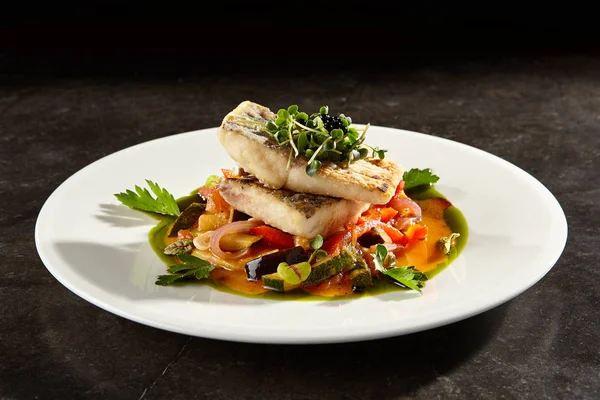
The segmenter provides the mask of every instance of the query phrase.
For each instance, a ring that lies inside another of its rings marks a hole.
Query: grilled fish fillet
[[[361,213],[369,207],[368,203],[303,193],[297,193],[283,189],[273,189],[267,187],[255,179],[226,179],[219,183],[219,191],[222,197],[236,209],[245,213],[283,231],[306,238],[313,238],[318,234],[327,237],[335,232],[342,230],[347,222],[356,222]]]
[[[347,169],[344,163],[323,162],[322,166],[313,177],[307,175],[305,169],[308,161],[304,155],[293,158],[291,166],[288,170],[289,147],[280,145],[266,133],[261,130],[260,124],[276,119],[276,115],[266,107],[249,101],[244,101],[226,115],[218,131],[218,138],[230,157],[241,167],[255,176],[269,187],[276,189],[283,188],[296,192],[309,193],[377,204],[385,204],[390,200],[402,176],[403,171],[400,165],[390,160],[358,160],[351,163]]]

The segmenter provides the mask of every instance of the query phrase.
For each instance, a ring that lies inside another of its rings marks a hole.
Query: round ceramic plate
[[[82,298],[110,312],[143,324],[185,334],[232,341],[275,343],[319,343],[356,341],[400,335],[428,329],[463,319],[488,310],[518,295],[539,281],[553,266],[563,251],[567,236],[566,218],[558,202],[541,183],[519,168],[493,155],[466,145],[425,134],[376,126],[370,126],[367,142],[389,150],[385,157],[398,161],[405,168],[431,168],[440,178],[435,187],[464,213],[469,229],[469,239],[463,251],[453,263],[428,282],[422,293],[397,291],[350,300],[284,301],[250,298],[222,292],[206,285],[155,286],[156,275],[164,274],[166,266],[151,249],[147,235],[157,220],[121,205],[113,195],[137,185],[146,187],[145,179],[150,179],[179,197],[202,185],[207,176],[235,166],[218,141],[215,128],[179,134],[136,145],[105,157],[80,170],[58,187],[47,200],[38,217],[35,233],[36,245],[42,261],[57,280]]]

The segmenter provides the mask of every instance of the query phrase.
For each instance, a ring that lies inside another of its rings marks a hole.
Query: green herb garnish
[[[319,234],[309,242],[310,246],[315,250],[311,255],[308,261],[306,261],[310,264],[314,258],[318,260],[328,255],[328,254],[325,250],[321,249],[322,245],[323,245],[324,241],[323,237]]]
[[[306,174],[313,177],[324,161],[338,162],[345,163],[347,168],[354,161],[368,157],[384,159],[386,150],[364,144],[365,137],[369,124],[360,133],[356,127],[351,126],[352,122],[351,118],[342,114],[335,116],[329,115],[329,110],[327,106],[321,107],[318,113],[308,114],[299,110],[297,105],[291,105],[286,109],[280,109],[277,114],[277,118],[264,124],[263,129],[268,134],[278,143],[283,146],[289,146],[290,152],[287,168],[290,167],[292,159],[302,155],[307,158]]]
[[[157,198],[153,198],[149,191],[136,185],[135,188],[135,192],[129,189],[121,193],[115,194],[115,197],[122,203],[130,208],[150,212],[177,217],[179,215],[180,211],[174,196],[165,189],[160,188],[158,184],[146,179],[148,185],[156,197]]]
[[[183,261],[183,264],[173,264],[166,270],[172,274],[166,275],[159,275],[155,284],[163,286],[169,285],[180,280],[191,278],[201,280],[209,277],[212,270],[215,269],[215,266],[197,257],[187,254],[179,254],[178,256],[181,261]]]
[[[211,175],[209,176],[208,176],[205,182],[204,187],[214,188],[219,183],[220,179],[221,178],[217,175]]]
[[[388,254],[387,248],[383,244],[377,244],[376,251],[374,258],[376,269],[383,274],[391,278],[397,282],[402,286],[422,293],[421,288],[423,288],[428,278],[426,274],[416,270],[414,266],[395,266],[395,257],[392,252]]]
[[[311,272],[311,266],[309,262],[302,262],[295,264],[290,265],[286,262],[282,262],[278,265],[277,272],[283,279],[286,282],[293,285],[299,284],[308,278]]]
[[[166,255],[177,255],[190,253],[194,248],[192,240],[187,239],[183,239],[174,242],[165,247],[163,253]]]
[[[456,239],[461,235],[458,233],[453,233],[448,237],[443,237],[439,239],[438,244],[439,248],[445,255],[449,255],[451,250],[455,247],[456,243]]]
[[[431,169],[420,169],[414,168],[410,170],[403,173],[403,177],[404,185],[404,190],[419,186],[425,185],[429,185],[435,183],[439,180],[439,176],[433,174]]]

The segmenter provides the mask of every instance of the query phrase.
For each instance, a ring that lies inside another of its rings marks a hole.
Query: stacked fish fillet
[[[260,125],[276,118],[276,114],[266,107],[249,101],[244,101],[226,115],[218,131],[218,138],[228,154],[243,170],[250,174],[248,178],[236,179],[232,178],[221,181],[219,188],[221,196],[236,209],[290,234],[311,239],[319,234],[325,238],[336,232],[344,229],[347,224],[356,223],[360,215],[369,208],[370,204],[385,204],[391,199],[402,177],[402,167],[395,162],[385,159],[363,159],[352,162],[349,167],[342,163],[324,162],[314,176],[307,175],[305,171],[307,160],[303,155],[294,158],[288,169],[289,149],[280,145],[261,129]]]

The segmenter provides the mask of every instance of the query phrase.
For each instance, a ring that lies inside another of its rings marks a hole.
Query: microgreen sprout
[[[290,150],[287,167],[289,169],[294,158],[303,156],[307,159],[306,172],[308,176],[314,176],[325,161],[344,163],[347,168],[353,162],[370,157],[384,159],[387,150],[370,146],[364,143],[369,124],[360,132],[356,127],[352,126],[352,118],[341,113],[336,117],[330,115],[328,106],[321,106],[318,112],[310,115],[300,111],[297,105],[291,105],[286,109],[279,109],[275,121],[269,121],[263,126],[263,130],[267,133],[281,146],[289,146]]]
[[[319,234],[309,242],[310,246],[314,249],[314,251],[311,255],[308,261],[309,265],[312,262],[313,258],[318,260],[328,255],[328,254],[325,250],[321,249],[322,245],[323,245],[324,241],[323,237]]]

